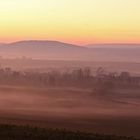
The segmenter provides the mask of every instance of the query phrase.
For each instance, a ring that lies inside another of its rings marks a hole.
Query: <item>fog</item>
[[[92,68],[93,72],[94,72],[98,69],[96,68],[102,67],[106,70],[108,71],[117,72],[127,71],[131,73],[132,74],[136,75],[140,75],[140,63],[132,62],[114,62],[108,61],[110,62],[98,61],[75,61],[57,60],[43,60],[33,59],[29,59],[25,57],[24,58],[20,57],[22,58],[10,59],[0,59],[0,66],[3,67],[10,67],[13,69],[20,70],[25,71],[23,70],[34,71],[39,71],[41,72],[53,70],[69,71],[69,70],[78,68],[83,67],[88,67]]]
[[[134,129],[139,128],[140,120],[139,122],[140,112],[139,113],[140,105],[140,97],[139,90],[132,94],[131,91],[127,95],[125,92],[107,96],[98,96],[93,94],[91,90],[87,89],[83,90],[78,88],[44,88],[26,87],[0,86],[0,113],[1,121],[10,123],[15,122],[19,124],[23,122],[28,123],[38,124],[42,126],[56,127],[88,131],[93,132],[93,131],[103,133],[110,133],[108,134],[114,133],[120,135],[132,135],[139,136],[139,133],[136,131],[130,130],[130,127]],[[118,121],[121,122],[118,125]],[[119,126],[121,128],[118,130]],[[107,129],[104,128],[107,127]]]
[[[0,47],[1,52],[0,65],[0,123],[24,124],[27,124],[44,127],[59,128],[64,128],[72,130],[78,130],[92,132],[140,137],[139,132],[140,128],[140,71],[139,50],[138,46],[132,49],[131,45],[123,49],[121,48],[102,48],[102,46],[98,48],[90,48],[57,42],[52,41],[38,42],[31,41],[27,42],[19,42],[6,45]],[[49,46],[53,44],[53,48]],[[29,49],[25,49],[26,46]]]
[[[56,60],[83,61],[100,61],[123,62],[132,62],[136,63],[140,62],[140,44],[98,44],[83,46],[79,46],[74,44],[70,44],[57,41],[43,40],[45,41],[33,40],[25,40],[27,41],[22,41],[6,44],[4,44],[0,45],[0,56],[10,58],[15,58],[23,56],[25,56],[28,58],[38,59],[47,60]]]

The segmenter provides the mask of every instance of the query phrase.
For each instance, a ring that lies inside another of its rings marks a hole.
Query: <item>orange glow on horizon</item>
[[[98,43],[140,43],[140,10],[139,6],[140,4],[140,0],[78,0],[23,0],[15,0],[13,1],[9,0],[5,0],[0,2],[0,42],[12,42],[22,40],[55,40],[77,44],[81,44]]]

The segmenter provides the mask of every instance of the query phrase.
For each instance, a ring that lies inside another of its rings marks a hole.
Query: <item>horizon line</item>
[[[40,42],[38,41],[42,42],[40,41],[45,42],[49,41],[48,42],[50,41],[51,42],[55,42],[68,44],[80,46],[84,46],[97,45],[140,45],[140,43],[136,43],[132,42],[134,43],[124,42],[120,43],[122,42],[117,42],[109,43],[111,42],[99,43],[92,43],[82,44],[84,45],[80,44],[74,43],[57,40],[55,40],[51,39],[53,40],[49,39],[48,40],[46,39],[28,39],[26,40],[20,40],[8,42],[0,42],[0,44],[6,44],[4,45],[9,44],[11,44],[21,42],[27,42],[36,41]]]

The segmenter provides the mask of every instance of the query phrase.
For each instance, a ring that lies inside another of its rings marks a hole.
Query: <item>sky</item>
[[[72,43],[78,44],[103,43],[140,43],[140,0],[0,0],[0,42],[12,42],[20,40],[55,40]]]

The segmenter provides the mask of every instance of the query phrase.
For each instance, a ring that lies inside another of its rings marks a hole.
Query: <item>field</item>
[[[104,139],[111,140],[139,140],[132,137],[126,137],[111,135],[102,135],[90,133],[85,133],[77,131],[76,132],[70,131],[68,131],[64,129],[48,129],[36,127],[26,126],[7,125],[0,125],[0,136],[2,140],[20,140],[18,139],[27,140],[61,140],[106,140]]]
[[[24,87],[2,86],[0,88],[0,123],[8,124],[29,125],[33,125],[41,127],[58,128],[64,128],[75,131],[78,130],[86,132],[91,132],[103,134],[112,134],[119,135],[140,137],[140,132],[139,134],[140,126],[140,100],[139,89],[135,89],[135,91],[130,89],[129,88],[127,92],[122,89],[118,90],[116,94],[108,96],[99,96],[95,95],[92,91],[88,89],[68,88],[46,88]]]

